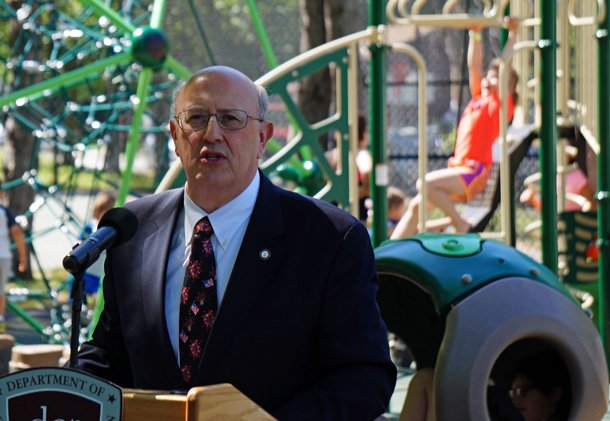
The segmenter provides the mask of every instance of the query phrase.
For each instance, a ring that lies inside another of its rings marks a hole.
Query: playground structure
[[[566,363],[571,381],[571,406],[569,419],[601,419],[606,411],[608,399],[608,373],[602,346],[594,326],[553,272],[510,247],[495,241],[482,239],[476,234],[455,235],[422,234],[405,240],[386,242],[375,250],[380,283],[377,299],[388,328],[406,341],[417,367],[434,367],[434,397],[437,417],[441,420],[462,419],[482,420],[489,419],[486,395],[491,379],[497,389],[506,393],[511,387],[511,373],[518,361],[531,353],[552,348],[560,353]]]
[[[609,90],[600,74],[609,73],[607,4],[603,1],[562,1],[555,10],[555,2],[486,2],[472,14],[461,13],[459,2],[445,2],[442,13],[424,14],[426,2],[392,1],[385,6],[371,2],[369,26],[365,30],[328,43],[284,62],[259,78],[257,82],[269,88],[272,106],[271,119],[285,121],[288,135],[271,143],[269,156],[260,165],[265,173],[282,181],[295,181],[304,191],[355,212],[357,206],[355,157],[356,147],[356,117],[359,109],[358,86],[363,48],[368,50],[368,103],[371,145],[375,168],[372,183],[373,215],[372,238],[375,246],[385,240],[385,190],[390,181],[393,164],[387,160],[386,105],[386,67],[388,54],[407,57],[417,70],[417,165],[420,176],[428,171],[428,107],[428,65],[423,54],[407,42],[393,42],[388,25],[443,28],[462,32],[474,23],[490,30],[499,30],[506,6],[510,6],[510,14],[523,18],[517,45],[504,58],[511,56],[520,74],[520,117],[512,123],[539,138],[541,185],[543,200],[541,233],[542,263],[554,272],[559,268],[557,239],[558,210],[563,208],[554,188],[558,165],[557,136],[567,127],[577,128],[574,140],[582,150],[583,163],[597,185],[599,266],[597,279],[606,279],[610,262],[608,246],[608,152],[610,145],[607,123]],[[43,143],[74,155],[124,140],[126,145],[117,205],[122,204],[131,193],[132,171],[136,155],[145,134],[167,139],[164,110],[177,80],[186,78],[191,73],[171,52],[171,47],[162,30],[166,3],[160,0],[148,5],[135,2],[141,10],[128,19],[99,0],[83,0],[78,16],[64,16],[73,29],[54,28],[62,37],[76,36],[78,29],[84,35],[69,48],[59,42],[54,61],[26,63],[26,53],[16,62],[5,61],[5,71],[12,65],[14,73],[34,82],[13,90],[5,72],[1,104],[6,113],[35,134],[33,157]],[[501,123],[499,173],[500,215],[497,229],[486,228],[480,236],[516,245],[514,186],[508,123],[503,116]],[[329,68],[335,82],[332,114],[322,121],[309,124],[296,105],[293,87],[300,79]],[[23,177],[6,181],[3,187],[9,189],[26,184],[35,190],[40,198],[23,215],[32,219],[39,208],[57,200],[71,185],[44,185],[34,171],[28,171]],[[60,229],[75,236],[83,221],[66,207],[57,213],[58,224],[50,229]],[[608,356],[607,324],[610,319],[604,303],[608,301],[606,285],[599,284],[599,331]],[[340,163],[336,171],[330,167],[319,141],[320,136],[331,137],[340,149]],[[179,164],[173,164],[157,186],[159,190],[182,184]],[[36,22],[34,12],[42,14],[41,9],[13,10],[4,2],[5,17]],[[74,116],[79,116],[82,132],[72,131]],[[501,83],[500,97],[506,97],[506,83]],[[60,119],[54,111],[68,104]],[[103,22],[101,33],[93,29],[95,22]],[[595,34],[598,44],[590,42]],[[103,181],[104,170],[97,173]],[[86,59],[76,53],[78,47]],[[500,80],[505,80],[502,66]],[[419,217],[423,225],[426,214]]]

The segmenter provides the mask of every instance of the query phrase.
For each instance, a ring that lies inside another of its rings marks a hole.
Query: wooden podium
[[[191,388],[186,395],[170,393],[166,391],[157,391],[134,389],[123,389],[123,421],[152,421],[157,420],[172,421],[231,420],[255,420],[266,421],[275,419],[251,400],[230,384],[219,384],[210,386]]]

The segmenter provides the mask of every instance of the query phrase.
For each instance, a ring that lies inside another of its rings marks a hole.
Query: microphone
[[[98,225],[98,229],[86,240],[79,244],[75,245],[68,255],[63,258],[63,267],[69,272],[73,274],[79,273],[95,262],[103,251],[113,246],[117,246],[126,242],[132,238],[136,231],[138,226],[138,222],[137,218],[133,212],[123,207],[120,207],[111,209],[104,214]]]

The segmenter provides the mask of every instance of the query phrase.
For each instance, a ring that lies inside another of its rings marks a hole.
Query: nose
[[[217,142],[222,140],[222,130],[219,126],[216,115],[210,116],[206,126],[202,132],[202,136],[205,141],[210,142]]]

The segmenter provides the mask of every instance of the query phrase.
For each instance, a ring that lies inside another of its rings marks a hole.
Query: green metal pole
[[[150,27],[156,29],[162,29],[163,25],[163,19],[165,15],[166,5],[166,0],[156,0],[153,5],[153,9],[151,15],[150,23]]]
[[[610,44],[609,40],[610,22],[607,12],[605,17],[596,34],[598,42],[598,116],[600,152],[598,156],[597,175],[598,193],[597,191],[598,209],[597,221],[598,225],[598,245],[600,249],[598,264],[599,282],[599,330],[607,360],[610,355],[610,340],[607,334],[609,328],[610,316],[606,303],[610,302],[610,290],[608,277],[610,273],[610,205],[609,201],[610,181],[610,118],[610,84],[607,77],[610,71]],[[606,0],[606,11],[610,6],[610,0]]]
[[[116,202],[116,206],[121,206],[125,203],[132,177],[132,169],[140,138],[140,127],[142,122],[142,118],[147,105],[146,99],[152,78],[153,70],[149,68],[144,68],[140,76],[136,95],[137,99],[125,152],[126,162],[122,177]],[[89,336],[91,336],[100,316],[104,306],[104,297],[101,287],[96,300],[96,304],[89,329]]]
[[[246,0],[254,27],[256,33],[260,43],[268,68],[273,69],[278,66],[278,62],[263,22],[258,9],[254,0]],[[306,145],[299,150],[301,155],[305,160],[309,160],[313,158],[311,151]],[[290,125],[298,132],[299,127],[293,116],[289,112],[288,116]]]
[[[165,69],[174,73],[181,79],[185,80],[189,78],[192,74],[190,70],[184,66],[171,56],[168,56],[165,61],[164,65],[164,69]]]
[[[86,66],[78,68],[60,75],[10,93],[0,98],[0,107],[5,105],[14,103],[21,99],[31,99],[32,96],[42,94],[43,95],[47,92],[52,92],[61,87],[65,87],[71,85],[78,81],[83,82],[87,76],[98,74],[105,68],[114,66],[123,62],[126,62],[131,59],[131,53],[121,53],[95,62]]]
[[[541,142],[540,149],[540,166],[542,178],[541,187],[542,209],[541,213],[542,221],[542,263],[555,273],[558,267],[557,218],[556,176],[557,172],[556,145],[557,141],[556,118],[556,0],[542,0],[541,5],[541,38],[539,45],[541,52],[540,88],[541,96],[541,123],[540,138]]]
[[[374,248],[387,238],[387,205],[386,192],[389,174],[387,163],[385,144],[385,131],[386,65],[385,46],[379,43],[370,46],[371,55],[370,66],[369,109],[370,147],[373,163],[373,170],[371,176],[371,197],[373,204],[372,241]],[[369,9],[369,25],[374,28],[385,24],[385,16],[386,0],[370,0]]]
[[[120,14],[104,3],[103,3],[98,0],[79,0],[83,5],[87,5],[95,9],[97,15],[107,17],[111,23],[121,30],[126,33],[131,33],[137,28],[129,22],[124,19]]]
[[[125,168],[122,176],[116,203],[116,206],[121,206],[125,203],[132,177],[132,169],[140,138],[140,127],[142,122],[142,118],[147,105],[146,99],[152,78],[153,69],[148,68],[144,68],[139,78],[136,97],[137,101],[134,111],[133,118],[125,152],[126,162]],[[104,298],[101,286],[96,300],[96,304],[89,329],[89,338],[91,336],[100,316],[104,306]]]
[[[150,68],[144,68],[139,77],[133,116],[125,153],[126,163],[122,176],[116,203],[116,206],[121,206],[125,203],[131,182],[133,165],[140,141],[141,128],[143,116],[147,106],[147,98],[154,71]],[[158,29],[163,26],[163,19],[165,12],[165,0],[156,0],[153,5],[150,24],[151,27]],[[98,321],[104,306],[104,297],[101,288],[96,299],[96,305],[89,329],[90,338]],[[178,65],[174,61],[172,65]]]
[[[34,317],[30,315],[27,311],[23,310],[20,306],[14,303],[7,299],[6,304],[7,308],[16,315],[23,320],[39,333],[44,336],[44,331],[45,327]],[[57,343],[51,335],[50,342]]]
[[[144,68],[138,81],[138,85],[136,94],[137,102],[135,103],[134,112],[126,148],[126,165],[122,176],[117,199],[117,206],[122,206],[125,202],[131,181],[133,164],[140,140],[140,135],[143,115],[147,106],[146,100],[152,79],[153,71],[151,68]],[[153,5],[150,24],[151,28],[160,29],[163,24],[163,18],[165,10],[165,0],[156,0]]]
[[[278,63],[268,36],[263,22],[255,2],[254,0],[247,0],[246,2],[249,9],[254,28],[260,43],[266,62],[270,69],[277,67]]]
[[[195,23],[200,36],[209,58],[211,65],[218,65],[216,58],[212,49],[210,46],[209,40],[201,20],[196,18]],[[191,12],[194,16],[198,16],[199,11],[195,5],[194,6],[193,0],[188,1]]]
[[[147,106],[146,99],[152,78],[153,70],[149,68],[143,69],[139,79],[136,96],[138,101],[135,107],[132,122],[125,153],[126,163],[119,188],[117,199],[117,207],[124,204],[129,190],[129,186],[131,182],[133,164],[140,140],[140,127],[142,123],[142,117]]]
[[[510,219],[511,223],[509,228],[510,232],[511,246],[514,247],[516,246],[516,240],[517,236],[516,227],[516,200],[515,183],[509,183],[510,211]],[[508,39],[508,35],[509,31],[504,28],[500,30],[500,44],[503,51],[505,46]],[[504,16],[510,16],[510,3],[504,8]]]

